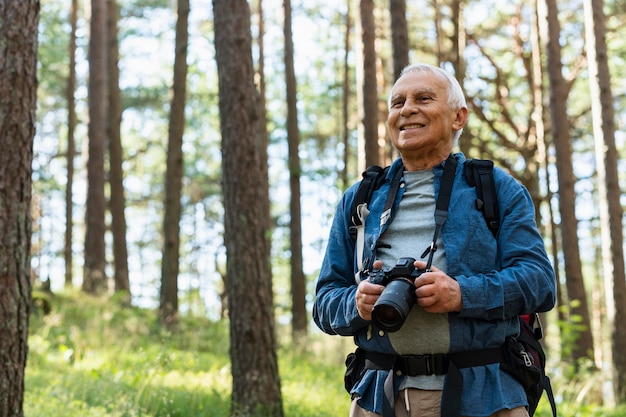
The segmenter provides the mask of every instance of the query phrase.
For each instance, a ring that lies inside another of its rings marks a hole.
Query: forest
[[[626,0],[511,0],[337,0],[3,0],[0,4],[0,238],[0,357],[6,370],[0,378],[0,417],[93,416],[273,416],[301,417],[348,415],[350,400],[343,387],[344,359],[355,348],[351,339],[322,334],[310,317],[317,279],[335,210],[344,191],[371,165],[389,166],[398,155],[391,145],[386,127],[388,94],[402,67],[418,61],[441,67],[456,77],[465,92],[470,116],[457,149],[469,157],[492,160],[527,188],[535,205],[537,223],[557,277],[557,307],[541,316],[549,372],[560,416],[626,416],[626,327],[626,283],[623,238],[626,136]],[[535,416],[553,415],[544,397]]]

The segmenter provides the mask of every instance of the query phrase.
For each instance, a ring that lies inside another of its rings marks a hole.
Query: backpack
[[[550,380],[545,371],[546,357],[540,341],[544,335],[537,312],[530,315],[519,315],[520,333],[517,337],[510,337],[504,344],[501,368],[519,381],[526,391],[529,415],[532,417],[545,390],[550,403],[553,416],[557,417],[556,406]],[[493,171],[494,165],[492,160],[467,159],[464,164],[464,177],[469,185],[476,188],[476,209],[481,211],[488,227],[495,239],[499,228],[499,211]],[[360,270],[364,267],[362,263],[364,224],[369,213],[367,207],[374,191],[383,184],[390,167],[371,166],[362,174],[363,178],[357,189],[350,211],[351,222],[350,235],[355,240],[359,258],[357,261]],[[469,364],[480,362],[483,358],[462,358],[459,362],[465,361]],[[354,371],[354,363],[348,368],[353,378],[360,370]]]

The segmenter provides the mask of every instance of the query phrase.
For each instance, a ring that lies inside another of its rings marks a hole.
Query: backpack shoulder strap
[[[362,209],[358,208],[364,204],[366,208],[371,199],[373,192],[381,186],[384,181],[389,168],[389,167],[383,168],[379,166],[370,166],[362,174],[362,179],[357,189],[351,208],[350,217],[352,225],[350,227],[350,234],[353,240],[356,240],[357,234],[357,228],[364,225],[364,219],[359,213]]]
[[[476,204],[477,209],[482,211],[484,217],[488,227],[495,237],[498,231],[499,225],[499,211],[493,171],[495,167],[492,160],[469,159],[465,161],[464,170],[464,176],[469,185],[476,187],[476,191],[477,195]]]
[[[368,205],[371,199],[373,192],[380,187],[385,180],[389,167],[383,168],[376,166],[371,166],[362,174],[363,178],[357,189],[351,208],[350,213],[351,224],[349,228],[351,238],[355,243],[355,248],[357,259],[358,271],[355,276],[357,284],[361,279],[361,273],[364,268],[363,255],[364,249],[365,225],[365,221],[369,213]]]

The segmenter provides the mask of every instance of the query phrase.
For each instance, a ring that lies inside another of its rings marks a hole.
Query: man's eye
[[[391,107],[393,108],[402,107],[404,103],[403,101],[395,101],[391,103]]]

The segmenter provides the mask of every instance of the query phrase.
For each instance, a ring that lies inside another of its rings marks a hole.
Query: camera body
[[[380,269],[373,269],[369,274],[369,279],[370,283],[386,286],[379,298],[376,302],[372,311],[372,320],[376,326],[385,331],[392,332],[399,330],[404,323],[412,307],[416,301],[414,280],[426,271],[414,267],[415,258],[405,257],[407,258],[399,258],[396,263],[392,268]]]

